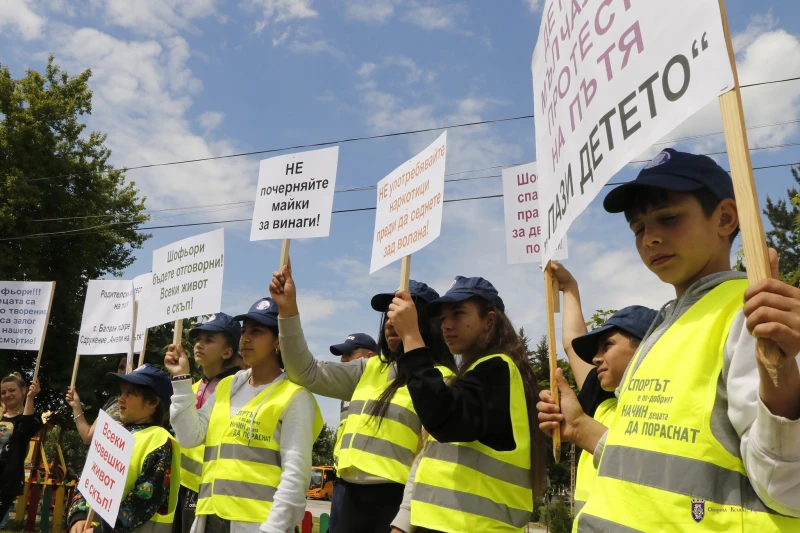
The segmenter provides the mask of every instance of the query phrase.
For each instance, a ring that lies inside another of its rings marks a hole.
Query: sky
[[[27,68],[42,71],[50,53],[71,75],[92,68],[93,114],[86,119],[90,129],[107,133],[113,164],[126,167],[208,157],[533,114],[530,61],[541,20],[541,1],[307,0],[3,0],[0,4],[0,59],[19,78]],[[380,316],[368,305],[372,294],[395,290],[399,283],[399,261],[369,276],[374,211],[333,214],[330,237],[292,241],[292,258],[302,320],[310,347],[319,359],[334,360],[327,348],[354,332],[378,333]],[[441,237],[412,258],[412,276],[444,293],[455,275],[482,276],[493,282],[506,302],[511,320],[536,340],[546,331],[542,276],[537,264],[506,265],[502,198],[445,203]],[[604,213],[600,194],[569,231],[569,259],[563,262],[579,280],[585,313],[637,304],[658,308],[675,295],[641,264],[624,217]],[[152,226],[251,218],[260,155],[131,171],[127,175],[145,195]],[[796,30],[800,9],[798,2],[727,0],[727,7],[741,84],[800,77],[800,32]],[[449,129],[446,173],[482,178],[445,185],[445,199],[502,194],[499,168],[536,160],[533,119]],[[266,294],[279,259],[280,241],[249,242],[250,222],[154,230],[125,278],[151,271],[152,251],[175,241],[224,226],[226,246],[223,312],[240,313]],[[752,151],[754,167],[799,162],[800,80],[742,90],[750,147],[782,147]],[[441,134],[433,132],[340,144],[337,190],[373,185]],[[714,101],[662,140],[706,135],[678,143],[662,142],[647,151],[652,154],[667,146],[703,153],[725,151],[721,132],[718,104]],[[755,178],[762,206],[766,197],[782,198],[794,183],[788,167],[755,171]],[[375,190],[336,193],[334,210],[375,206]],[[338,424],[338,401],[318,397],[326,422]],[[613,181],[629,181],[643,165],[628,165]],[[725,155],[714,157],[727,169]]]

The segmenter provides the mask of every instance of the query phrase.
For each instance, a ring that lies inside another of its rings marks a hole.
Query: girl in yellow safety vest
[[[189,360],[180,345],[170,345],[164,364],[173,376],[171,423],[181,446],[192,447],[204,444],[203,463],[193,533],[291,533],[303,518],[312,465],[312,446],[322,428],[322,417],[313,395],[303,388],[289,381],[282,369],[281,348],[278,338],[278,305],[270,298],[261,298],[246,313],[233,318],[242,321],[240,351],[247,368],[218,382],[214,394],[198,409],[189,374]]]
[[[429,350],[417,327],[417,311],[407,292],[398,292],[389,307],[388,314],[406,348],[406,354],[398,363],[408,376],[408,388],[415,408],[429,436],[424,449],[409,478],[401,510],[393,523],[394,532],[426,531],[455,533],[473,531],[520,532],[527,525],[544,478],[544,436],[536,426],[535,407],[537,396],[537,380],[527,357],[526,348],[505,313],[504,303],[491,283],[480,277],[467,278],[458,276],[444,296],[430,303],[428,312],[441,318],[441,328],[449,349],[461,356],[456,377],[449,383],[442,383],[435,375]]]
[[[121,500],[116,523],[112,525],[102,521],[97,525],[87,527],[88,532],[119,533],[170,533],[177,502],[180,477],[178,465],[180,451],[177,443],[162,425],[169,405],[171,389],[169,375],[148,363],[127,374],[108,373],[108,377],[119,383],[120,391],[118,406],[120,418],[124,428],[134,435],[134,446],[125,485],[125,494]],[[68,512],[68,524],[70,533],[81,533],[84,529],[88,512],[87,502],[79,491],[85,487],[79,486]]]
[[[398,365],[406,349],[391,320],[384,316],[379,339],[380,355],[346,363],[317,361],[307,346],[301,326],[291,265],[287,265],[275,273],[269,290],[280,307],[279,331],[287,373],[290,379],[317,394],[350,401],[337,462],[337,472],[346,487],[335,533],[387,533],[392,519],[396,515],[402,499],[403,489],[415,457],[421,448],[421,424],[410,398],[406,374]],[[416,326],[430,348],[431,364],[440,381],[455,368],[454,361],[442,338],[438,323],[427,315],[424,307],[439,295],[427,285],[411,280],[408,304],[417,309]],[[394,293],[375,295],[371,303],[376,312],[386,313]]]

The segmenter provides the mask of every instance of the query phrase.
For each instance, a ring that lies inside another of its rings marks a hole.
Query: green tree
[[[134,260],[134,250],[139,249],[149,236],[134,230],[146,219],[144,201],[133,182],[126,183],[124,172],[107,163],[112,153],[105,146],[106,134],[87,131],[80,118],[91,113],[90,69],[72,77],[55,65],[51,56],[44,73],[29,70],[19,79],[13,78],[8,68],[0,64],[0,280],[57,281],[40,373],[42,392],[37,399],[37,409],[55,410],[63,405],[63,397],[71,376],[87,281],[108,276],[119,276]],[[31,376],[35,361],[35,352],[0,351],[0,373],[20,370]],[[87,358],[81,363],[80,380],[92,388],[103,382],[102,375],[117,363]],[[61,235],[30,235],[65,231]]]
[[[800,167],[790,169],[797,186],[787,189],[787,198],[782,198],[774,202],[771,198],[767,196],[766,207],[763,212],[768,218],[772,228],[767,234],[767,241],[769,245],[777,250],[780,258],[779,267],[783,280],[795,286],[800,286]]]
[[[607,320],[614,314],[619,310],[606,310],[598,309],[593,315],[590,320],[585,323],[590,332],[591,331],[600,327],[604,325]]]
[[[315,442],[312,449],[312,456],[313,466],[333,466],[333,452],[335,444],[336,433],[326,424],[324,424],[319,436]]]

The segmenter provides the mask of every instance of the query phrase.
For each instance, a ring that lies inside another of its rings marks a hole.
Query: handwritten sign
[[[416,156],[401,165],[378,183],[376,220],[370,270],[373,273],[396,260],[420,250],[436,239],[440,235],[443,207],[444,182],[447,136],[446,130],[441,136]]]
[[[148,328],[180,319],[220,312],[221,305],[224,259],[224,230],[220,229],[185,239],[153,251],[152,285],[149,306]]]
[[[0,281],[0,349],[23,350],[38,351],[41,346],[51,298],[52,282],[32,282]]]
[[[132,332],[133,310],[133,284],[131,280],[92,280],[88,283],[79,339],[77,353],[81,355],[103,355],[129,352]]]
[[[621,168],[713,99],[733,88],[733,78],[726,46],[718,0],[676,0],[668,2],[634,2],[630,0],[576,1],[546,0],[539,35],[532,62],[535,126],[542,208],[547,223],[543,225],[542,262],[546,263],[573,221]]]
[[[541,226],[542,214],[539,208],[539,201],[537,164],[534,162],[509,168],[502,170],[505,217],[505,226],[508,264],[513,264],[537,262],[541,260]],[[568,258],[565,236],[552,259],[559,260]]]
[[[100,409],[92,441],[78,485],[78,489],[84,497],[91,508],[108,524],[115,525],[121,501],[125,495],[125,485],[134,446],[134,436],[111,418],[106,412]]]
[[[261,161],[250,237],[250,241],[270,239],[324,237],[329,235],[338,160],[338,146],[319,150],[283,155]]]

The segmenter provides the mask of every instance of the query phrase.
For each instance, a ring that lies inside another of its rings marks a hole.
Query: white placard
[[[149,297],[152,291],[152,272],[138,276],[133,279],[135,301],[138,302],[138,312],[136,322],[136,328],[133,353],[140,353],[144,348],[143,344],[146,330],[147,330]]]
[[[153,252],[152,285],[149,302],[148,328],[181,319],[220,312],[223,283],[224,251],[224,229],[219,229],[211,232],[191,237],[171,244]]]
[[[0,281],[0,349],[23,350],[37,351],[40,349],[50,304],[53,282],[34,282]]]
[[[552,257],[554,249],[573,221],[621,168],[712,100],[733,88],[733,77],[725,40],[718,0],[607,1],[599,2],[546,0],[538,39],[532,62],[536,141],[539,167],[541,208],[546,221],[543,225],[543,264]]]
[[[371,274],[398,259],[411,254],[425,247],[440,235],[442,216],[447,135],[446,130],[430,145],[413,158],[405,162],[378,183],[377,190],[377,204],[375,230],[370,268]]]
[[[325,237],[329,235],[338,160],[338,146],[323,149],[279,156],[261,161],[250,237],[251,241],[271,239]]]
[[[78,489],[84,497],[89,506],[108,524],[115,526],[121,501],[125,496],[125,484],[129,469],[134,445],[134,436],[111,418],[105,411],[100,410],[96,423],[92,441],[78,485]]]
[[[505,226],[508,264],[513,264],[537,262],[541,260],[541,228],[542,214],[539,209],[538,192],[539,183],[536,162],[508,168],[502,170],[505,219]],[[557,260],[567,259],[568,255],[565,236],[551,259]]]
[[[77,351],[78,355],[104,355],[130,352],[133,315],[133,284],[131,280],[92,280],[88,282]]]

